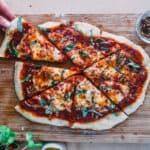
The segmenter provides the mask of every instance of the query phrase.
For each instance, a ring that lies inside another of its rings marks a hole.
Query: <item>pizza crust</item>
[[[16,94],[18,98],[20,101],[24,99],[23,93],[22,90],[23,92],[22,85],[20,78],[20,73],[23,67],[23,63],[21,62],[16,62],[15,65],[14,80]]]
[[[38,25],[38,27],[41,31],[42,29],[43,28],[51,28],[59,26],[63,23],[60,22],[45,22],[45,23]]]
[[[100,130],[104,130],[109,129],[122,122],[128,118],[129,117],[122,112],[118,112],[118,116],[113,115],[115,114],[110,114],[103,118],[94,122],[86,123],[80,123],[78,122],[73,124],[71,128],[76,128],[85,129]]]
[[[137,99],[136,102],[135,102],[131,105],[125,108],[124,111],[125,113],[129,115],[137,110],[139,106],[143,104],[146,92],[147,89],[149,84],[150,78],[150,65],[146,67],[148,72],[148,76],[146,81],[143,87],[141,94]]]
[[[17,112],[24,116],[25,118],[33,122],[38,123],[51,125],[58,126],[69,126],[69,122],[65,120],[54,118],[56,119],[52,119],[50,120],[46,117],[42,117],[33,115],[32,113],[27,111],[23,109],[22,109],[18,104],[15,108]]]
[[[4,39],[0,48],[0,57],[5,57],[5,52],[7,48],[7,43],[11,41],[12,36],[11,35],[16,28],[17,30],[17,26],[18,18],[17,16],[13,21],[12,19],[12,23],[11,21],[10,26],[6,31]],[[26,21],[22,18],[21,22],[22,20],[22,23]]]

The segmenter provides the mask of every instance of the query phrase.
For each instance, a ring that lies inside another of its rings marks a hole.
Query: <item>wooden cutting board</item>
[[[14,67],[14,61],[4,59],[0,59],[0,124],[6,125],[10,127],[15,131],[16,131],[18,136],[18,140],[24,140],[24,135],[26,131],[32,131],[34,136],[37,140],[52,141],[78,142],[88,142],[111,143],[133,143],[137,142],[144,143],[150,143],[150,86],[147,92],[144,104],[133,114],[124,122],[110,130],[104,131],[91,131],[75,129],[71,129],[64,127],[58,127],[46,125],[42,125],[30,122],[14,111],[14,107],[17,102],[17,98],[15,94],[13,79]],[[135,30],[135,24],[136,20],[139,15],[131,14],[123,14],[105,15],[101,14],[93,15],[84,15],[67,15],[60,17],[53,15],[24,15],[22,16],[34,25],[36,25],[48,21],[57,21],[66,19],[77,21],[81,21],[88,22],[94,24],[98,26],[103,25],[105,30],[110,32],[124,36],[132,40],[136,43],[140,45],[150,54],[150,45],[144,43],[139,40],[136,35]]]

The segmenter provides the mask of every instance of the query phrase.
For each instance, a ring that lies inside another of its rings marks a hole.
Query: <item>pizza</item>
[[[0,54],[1,57],[18,59],[25,62],[15,62],[15,73],[14,78],[15,88],[19,101],[15,108],[17,112],[18,112],[27,119],[34,122],[58,126],[66,126],[72,128],[99,130],[109,129],[122,122],[128,118],[130,114],[131,114],[137,110],[139,106],[143,104],[144,99],[150,78],[150,59],[144,49],[124,37],[103,31],[94,25],[82,22],[74,22],[72,21],[67,23],[57,22],[49,22],[39,25],[37,29],[29,24],[23,18],[17,17],[12,23],[9,29],[7,30],[6,35],[1,47]],[[56,66],[56,62],[60,63],[64,63],[62,68]],[[43,63],[37,64],[38,61],[47,61],[48,64]],[[36,63],[32,62],[27,62],[27,60],[37,61]],[[68,62],[71,67],[65,66]]]
[[[72,128],[91,129],[99,130],[100,129],[106,129],[110,128],[126,119],[127,115],[123,112],[113,103],[101,92],[97,88],[91,84],[92,83],[83,76],[79,75],[70,77],[64,81],[40,94],[29,99],[21,102],[15,107],[18,112],[28,119],[35,122],[53,125],[64,126],[68,126]]]
[[[52,62],[63,62],[66,60],[66,56],[61,52],[51,43],[42,35],[40,34],[36,28],[31,25],[20,16],[20,17],[15,18],[11,23],[9,28],[8,28],[6,32],[5,37],[1,46],[0,51],[0,57],[9,58],[18,58],[22,60],[36,60]]]
[[[14,80],[16,92],[17,95],[19,100],[27,99],[35,94],[55,85],[67,78],[73,75],[78,74],[81,72],[81,71],[82,70],[77,67],[72,67],[68,69],[66,68],[51,67],[46,65],[33,64],[29,63],[17,62],[15,64],[15,73]]]

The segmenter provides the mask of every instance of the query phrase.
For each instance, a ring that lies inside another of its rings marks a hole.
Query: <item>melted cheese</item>
[[[111,105],[110,104],[110,103],[108,99],[93,85],[92,86],[91,82],[86,79],[85,79],[77,85],[76,89],[75,98],[74,97],[75,102],[75,106],[79,108],[81,108],[95,106],[95,108],[100,109],[101,109],[105,106]]]

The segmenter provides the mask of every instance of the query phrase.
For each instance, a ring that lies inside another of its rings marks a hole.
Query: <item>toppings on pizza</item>
[[[53,24],[49,23],[38,26],[43,29],[44,28],[49,30],[46,33],[50,41],[55,45],[69,57],[73,62],[75,64],[81,67],[87,67],[104,57],[113,53],[114,52],[118,51],[120,49],[120,45],[117,43],[112,39],[105,38],[101,37],[98,29],[94,30],[95,28],[93,30],[93,26],[88,26],[90,27],[86,28],[86,24],[83,23],[82,25],[77,23],[72,23],[71,21],[71,23],[67,25],[63,24],[54,24],[54,26],[50,26]],[[85,28],[81,30],[81,26],[85,26]]]
[[[17,95],[20,100],[28,98],[35,94],[55,85],[67,78],[75,74],[81,73],[80,72],[81,70],[77,67],[72,67],[69,69],[59,68],[55,67],[51,67],[43,65],[42,66],[40,65],[26,63],[16,62],[15,67],[15,86]]]
[[[66,60],[66,56],[61,52],[53,45],[42,35],[37,31],[37,29],[32,26],[25,21],[22,17],[19,17],[12,21],[11,25],[7,31],[4,41],[3,41],[1,49],[0,54],[1,57],[12,58],[18,58],[28,60],[26,59],[32,60],[36,60],[54,62],[63,62]]]
[[[69,123],[69,126],[72,127],[77,123],[86,124],[97,122],[97,121],[102,122],[105,120],[104,127],[102,127],[106,129],[110,126],[114,126],[116,124],[116,120],[118,120],[117,124],[128,117],[122,112],[121,112],[119,108],[107,98],[95,87],[86,78],[82,76],[73,76],[62,82],[60,83],[54,87],[47,90],[37,96],[35,96],[25,101],[20,102],[19,105],[16,106],[16,110],[22,114],[25,112],[29,113],[29,115],[25,117],[32,119],[32,120],[37,119],[37,122],[41,122],[43,121],[39,119],[41,118],[45,118],[50,122],[56,119],[64,120]],[[113,117],[111,125],[107,124],[107,120],[111,119],[111,117]],[[122,118],[121,120],[116,119],[119,117],[123,117]],[[32,118],[28,117],[32,115]],[[100,127],[96,127],[100,129],[102,128]]]

